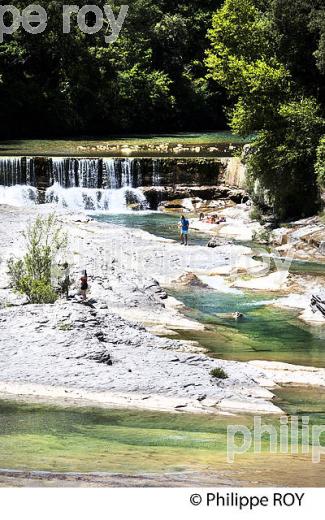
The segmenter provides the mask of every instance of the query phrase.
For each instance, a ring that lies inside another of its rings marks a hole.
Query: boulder
[[[275,229],[272,233],[272,241],[275,246],[282,246],[288,244],[289,238],[289,233],[288,235],[289,230],[286,228],[277,228],[279,229]]]
[[[236,203],[246,202],[250,199],[244,190],[237,189],[233,189],[227,186],[220,185],[216,186],[193,186],[175,185],[177,186],[156,187],[154,186],[141,188],[141,190],[145,196],[151,209],[157,209],[160,205],[168,203],[168,207],[171,208],[170,202],[174,208],[177,209],[182,207],[181,201],[184,199],[192,199],[192,203],[195,205],[203,201],[230,200]]]
[[[193,273],[187,273],[183,275],[175,282],[178,284],[185,286],[192,286],[203,287],[203,288],[207,287],[207,285],[200,281],[200,279]]]
[[[208,243],[208,247],[210,248],[214,248],[218,247],[222,245],[224,245],[225,242],[224,239],[222,239],[216,236],[213,236]]]
[[[110,354],[106,351],[104,351],[96,353],[86,356],[86,359],[93,361],[94,361],[99,364],[104,364],[108,366],[112,366],[113,364]]]

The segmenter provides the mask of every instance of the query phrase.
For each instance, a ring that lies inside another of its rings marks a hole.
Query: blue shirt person
[[[189,220],[182,216],[181,219],[180,223],[181,231],[181,244],[187,246],[188,244],[188,236],[190,224]]]

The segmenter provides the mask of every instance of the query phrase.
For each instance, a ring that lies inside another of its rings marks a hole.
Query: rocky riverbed
[[[251,208],[248,204],[239,204],[232,207],[221,208],[217,214],[220,219],[225,219],[219,224],[212,224],[196,219],[192,222],[192,228],[202,232],[210,233],[209,247],[219,250],[227,239],[250,243],[249,254],[241,255],[209,274],[216,276],[222,276],[225,284],[238,289],[271,292],[282,294],[283,298],[278,298],[274,304],[279,307],[295,309],[300,312],[300,318],[308,324],[325,324],[325,319],[322,313],[310,307],[312,296],[317,295],[325,301],[325,225],[322,218],[317,216],[293,222],[284,227],[273,230],[250,218]],[[318,272],[318,276],[313,275],[313,270]]]
[[[250,257],[250,248],[225,242],[216,249],[200,247],[185,248],[168,240],[160,239],[140,230],[130,230],[112,225],[98,223],[84,216],[62,212],[59,217],[69,235],[69,259],[73,266],[73,275],[77,285],[81,269],[87,268],[90,276],[90,300],[88,306],[81,303],[75,287],[69,300],[60,300],[53,305],[26,305],[25,300],[11,292],[6,272],[6,261],[12,255],[19,257],[24,250],[24,241],[21,233],[27,222],[35,218],[37,210],[1,207],[0,216],[1,271],[0,275],[0,393],[5,396],[19,395],[66,402],[86,401],[107,406],[149,408],[147,409],[200,412],[235,412],[282,413],[273,403],[271,389],[278,383],[305,383],[325,385],[325,369],[315,369],[263,362],[258,364],[215,360],[205,355],[197,345],[158,337],[154,333],[159,329],[160,334],[170,328],[200,329],[200,324],[183,317],[177,308],[180,304],[167,296],[160,284],[170,284],[189,272],[204,273],[223,268],[233,255],[243,262]],[[209,372],[216,367],[223,368],[229,376],[223,381],[212,378]],[[38,212],[54,211],[49,207],[42,207]]]

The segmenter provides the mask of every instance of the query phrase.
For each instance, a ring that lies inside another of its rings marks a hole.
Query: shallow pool
[[[227,463],[227,426],[232,425],[246,426],[252,432],[252,416],[220,416],[142,412],[138,411],[97,409],[93,408],[74,409],[0,401],[0,469],[8,469],[59,472],[99,472],[129,475],[134,474],[178,474],[185,486],[190,472],[204,474],[211,484],[223,482],[229,485],[298,485],[325,486],[325,464],[312,465],[310,455],[269,454],[269,441],[267,436],[262,436],[262,453],[253,453],[252,448],[245,454],[235,458],[234,464]],[[278,431],[279,420],[274,418],[263,418],[263,424],[273,424]],[[286,401],[289,395],[279,396],[279,400]],[[303,406],[309,405],[306,398]],[[292,401],[297,398],[291,395]],[[311,421],[315,415],[314,410]]]
[[[179,215],[175,215],[158,212],[128,212],[121,214],[107,214],[95,215],[96,220],[114,224],[129,228],[141,229],[160,237],[175,240],[180,240],[180,235],[178,225],[182,211]],[[205,234],[192,230],[190,235],[189,244],[206,246],[209,241],[209,237]]]
[[[278,308],[268,305],[278,297],[273,294],[258,294],[254,293],[238,294],[224,294],[208,289],[192,287],[188,289],[181,289],[170,293],[184,303],[187,307],[184,314],[205,324],[206,331],[179,331],[183,339],[197,340],[207,348],[217,357],[224,359],[234,359],[243,361],[258,360],[278,361],[309,366],[325,367],[325,326],[309,326],[298,319],[296,312]],[[236,321],[230,315],[238,311],[244,314],[244,319]]]
[[[325,326],[309,326],[298,319],[296,311],[280,309],[271,305],[280,295],[270,293],[233,291],[226,294],[215,290],[196,287],[168,289],[169,293],[184,303],[187,308],[184,314],[205,324],[206,331],[180,331],[181,338],[198,341],[216,356],[223,359],[280,361],[290,363],[310,366],[325,367]],[[177,225],[179,217],[158,212],[138,213],[131,213],[116,215],[98,215],[98,220],[132,228],[138,228],[168,239],[178,239]],[[323,265],[315,263],[295,262],[291,268],[297,272],[316,273],[323,274]],[[206,245],[208,241],[206,234],[191,232],[190,245]],[[236,321],[229,316],[237,311],[245,314],[245,319]]]

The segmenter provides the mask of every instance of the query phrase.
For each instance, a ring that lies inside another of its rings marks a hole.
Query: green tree
[[[323,136],[318,147],[317,152],[316,172],[318,176],[318,180],[319,184],[322,188],[325,188],[325,136]]]
[[[222,107],[225,100],[223,89],[214,82],[205,79],[204,53],[208,43],[206,35],[214,9],[223,0],[193,0],[176,2],[169,0],[133,0],[118,40],[113,44],[107,45],[104,40],[104,31],[91,35],[86,35],[79,30],[74,15],[70,34],[62,34],[62,6],[67,3],[62,0],[50,1],[40,0],[36,3],[45,6],[48,14],[48,27],[43,34],[31,35],[21,30],[10,36],[6,36],[0,48],[0,137],[14,137],[84,135],[101,135],[119,133],[136,133],[184,130],[206,130],[226,127]],[[90,3],[103,7],[105,0],[79,0],[79,7]],[[124,0],[114,0],[110,2],[116,13]],[[26,0],[19,0],[13,3],[21,9],[31,3]],[[87,23],[92,23],[91,16]]]
[[[53,303],[57,298],[57,294],[55,290],[55,276],[58,269],[58,255],[64,252],[67,242],[67,237],[57,220],[55,215],[50,215],[45,219],[41,217],[37,217],[34,223],[29,225],[24,235],[26,242],[26,253],[22,259],[18,260],[10,259],[8,263],[8,270],[11,281],[11,285],[18,293],[26,295],[30,303],[36,304],[47,303]]]
[[[232,130],[243,135],[252,134],[257,135],[247,159],[252,195],[257,180],[265,195],[262,201],[259,197],[256,202],[267,205],[281,218],[295,217],[312,214],[319,206],[319,198],[315,166],[317,145],[324,130],[323,79],[316,65],[315,56],[319,35],[310,22],[315,14],[309,2],[286,0],[226,0],[220,10],[214,15],[212,27],[209,33],[211,44],[206,61],[210,77],[222,84],[228,91],[232,104],[229,115]]]

